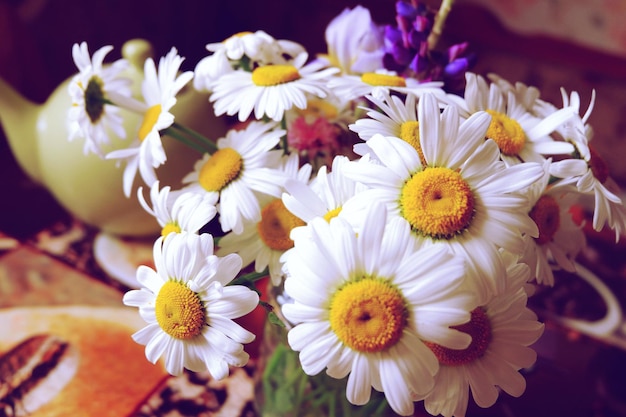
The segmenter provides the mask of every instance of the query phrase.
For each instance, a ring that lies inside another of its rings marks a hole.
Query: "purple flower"
[[[383,64],[385,68],[406,76],[410,76],[423,81],[443,81],[445,90],[452,93],[462,91],[465,73],[473,66],[476,57],[468,51],[468,43],[464,42],[450,46],[444,51],[429,50],[428,39],[434,25],[435,13],[424,4],[416,0],[397,0],[396,5],[396,26],[389,25],[385,26],[385,52],[383,58]]]

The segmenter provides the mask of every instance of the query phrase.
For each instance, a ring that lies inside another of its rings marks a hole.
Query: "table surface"
[[[98,231],[79,222],[58,205],[49,193],[26,177],[13,159],[5,140],[0,140],[0,184],[4,196],[0,205],[0,315],[15,310],[84,307],[94,309],[124,309],[120,297],[130,288],[107,274],[94,258],[93,247]],[[484,410],[471,405],[467,416],[508,416],[515,417],[538,416],[626,416],[626,330],[622,326],[609,335],[597,337],[564,325],[557,317],[569,317],[595,321],[604,315],[604,306],[596,291],[576,275],[558,273],[554,288],[542,288],[530,301],[532,307],[546,323],[546,331],[535,347],[539,355],[536,365],[525,372],[527,391],[520,399],[503,394],[494,407]],[[495,71],[511,80],[518,80],[538,85],[551,98],[559,98],[558,86],[577,89],[586,97],[593,87],[598,90],[597,108],[592,120],[598,128],[600,150],[611,151],[609,162],[620,180],[626,179],[626,165],[620,162],[621,155],[626,155],[622,114],[626,100],[626,81],[609,77],[590,76],[589,69],[532,60],[511,50],[497,50],[483,46],[480,50],[477,72]],[[185,373],[181,378],[162,375],[142,394],[138,394],[122,416],[255,416],[252,406],[254,361],[247,368],[234,370],[226,381],[213,381],[208,374]],[[616,245],[605,234],[588,231],[589,246],[581,256],[580,263],[596,274],[618,300],[622,308],[626,308],[626,238]],[[123,361],[145,361],[142,349],[128,353]],[[416,415],[426,415],[418,402]],[[0,336],[0,344],[6,352],[9,347]],[[113,385],[108,388],[114,392],[117,387]],[[129,378],[121,373],[118,378]]]

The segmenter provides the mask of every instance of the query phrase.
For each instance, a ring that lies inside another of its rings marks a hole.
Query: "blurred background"
[[[76,72],[71,53],[72,44],[86,40],[91,52],[105,45],[114,45],[108,60],[118,59],[124,42],[133,38],[145,38],[152,43],[157,57],[164,55],[174,45],[186,59],[182,69],[191,71],[197,62],[207,55],[205,44],[220,41],[237,32],[263,30],[278,39],[289,39],[303,44],[311,55],[325,52],[324,30],[327,24],[345,8],[360,4],[370,9],[377,24],[395,24],[395,0],[323,0],[309,1],[279,0],[199,1],[155,0],[118,0],[96,1],[70,0],[0,0],[0,76],[27,98],[42,103],[61,82]],[[587,108],[593,89],[598,95],[590,122],[595,131],[594,146],[606,161],[615,180],[626,189],[626,25],[626,0],[457,0],[444,30],[442,46],[469,40],[471,50],[477,54],[477,63],[473,71],[482,74],[493,72],[514,83],[518,81],[540,88],[543,99],[560,106],[561,102],[560,88],[580,92],[583,110]],[[590,338],[573,331],[548,331],[537,348],[541,357],[537,369],[528,376],[528,391],[520,401],[508,398],[499,409],[472,411],[472,415],[538,416],[546,415],[593,416],[626,416],[626,326],[617,342]],[[71,224],[70,217],[43,188],[29,179],[14,161],[0,125],[0,231],[21,241],[27,241],[44,229],[53,231],[59,221]],[[549,294],[535,298],[538,310],[552,310],[594,320],[602,316],[602,304],[585,283],[561,276],[559,283]],[[626,245],[616,246],[603,237],[592,234],[588,238],[597,244],[585,255],[626,308]],[[428,0],[427,4],[438,7],[440,1]]]

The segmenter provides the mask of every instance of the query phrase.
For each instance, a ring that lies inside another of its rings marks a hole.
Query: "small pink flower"
[[[339,127],[331,123],[326,119],[322,117],[317,118],[311,123],[307,123],[306,118],[302,116],[295,119],[288,130],[287,136],[289,147],[296,150],[301,154],[305,154],[311,159],[321,155],[333,155],[340,149],[339,138],[341,131]]]

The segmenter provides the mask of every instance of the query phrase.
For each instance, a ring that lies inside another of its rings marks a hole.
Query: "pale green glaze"
[[[67,112],[71,105],[68,89],[69,79],[60,85],[43,105],[38,105],[26,100],[0,78],[0,121],[12,151],[19,164],[32,179],[48,189],[58,202],[77,218],[105,232],[123,236],[147,236],[157,234],[160,229],[156,221],[141,208],[136,197],[137,187],[143,183],[137,178],[131,198],[126,198],[123,193],[122,182],[124,164],[117,165],[116,161],[100,159],[97,155],[84,155],[82,140],[68,141]],[[178,97],[177,105],[172,109],[177,122],[202,133],[214,141],[226,133],[226,125],[222,120],[215,117],[207,96],[197,92],[189,85]],[[173,189],[179,188],[182,177],[193,169],[194,162],[201,157],[200,153],[189,148],[172,138],[164,136],[163,140],[168,161],[156,171],[162,185],[171,185]],[[146,41],[132,40],[124,46],[122,53],[132,64],[127,74],[138,88],[134,93],[138,95],[144,59],[152,52]],[[136,133],[141,116],[126,111],[123,113],[128,140],[115,140],[113,150],[127,145]]]

